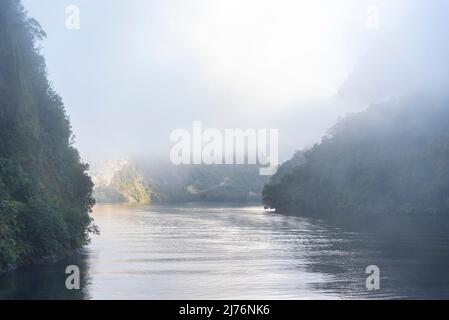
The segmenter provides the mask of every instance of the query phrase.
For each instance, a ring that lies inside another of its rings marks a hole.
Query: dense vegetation
[[[158,170],[158,166],[152,167],[146,166],[143,172],[147,180],[152,187],[152,198],[154,202],[208,202],[245,202],[260,201],[262,189],[267,180],[265,176],[260,176],[258,165],[183,165],[179,166],[167,165],[163,171]]]
[[[86,172],[87,166],[81,162],[77,151],[72,145],[72,133],[61,99],[55,92],[47,79],[45,61],[39,52],[38,43],[45,35],[39,24],[33,19],[28,18],[19,0],[0,0],[0,270],[6,269],[50,257],[60,257],[71,251],[79,248],[87,242],[89,231],[94,230],[89,212],[93,204],[92,193],[92,183]]]
[[[127,163],[113,173],[112,178],[106,183],[97,183],[94,192],[94,197],[98,203],[133,203],[146,204],[151,201],[151,191],[147,183],[140,172],[133,163]]]
[[[437,101],[421,98],[374,106],[365,112],[347,116],[331,129],[322,141],[304,154],[305,162],[280,171],[265,188],[263,194],[265,204],[280,211],[315,216],[345,214],[433,215],[449,213],[449,106],[448,101]]]
[[[97,202],[112,202],[145,203],[149,202],[158,203],[191,202],[235,202],[260,201],[262,189],[268,178],[259,175],[259,167],[255,165],[186,165],[176,166],[169,163],[146,161],[141,160],[125,165],[114,172],[107,183],[96,185],[95,195]]]

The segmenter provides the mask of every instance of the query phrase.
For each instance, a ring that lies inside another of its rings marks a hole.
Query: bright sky
[[[275,2],[267,0],[251,1],[230,0],[221,2],[207,1],[197,2],[195,7],[201,10],[176,10],[174,6],[170,6],[165,14],[168,22],[169,39],[184,46],[198,61],[205,76],[213,83],[217,82],[233,94],[246,95],[251,99],[262,100],[268,99],[280,104],[300,98],[335,94],[347,71],[347,63],[342,55],[342,47],[337,40],[341,31],[336,27],[338,8],[333,2],[326,1],[329,5],[323,5],[323,1],[299,1],[291,0]]]
[[[281,150],[287,158],[294,150],[316,142],[337,119],[350,111],[363,109],[373,100],[421,85],[410,72],[417,63],[434,61],[431,50],[414,38],[418,34],[419,41],[435,37],[443,29],[436,25],[438,21],[446,21],[442,13],[448,8],[437,1],[407,0],[366,0],[225,0],[132,0],[23,0],[25,6],[49,34],[43,45],[51,79],[65,102],[77,137],[77,145],[85,158],[111,154],[113,150],[128,154],[166,154],[170,131],[177,128],[190,128],[193,120],[200,120],[207,126],[218,128],[272,128],[280,130]],[[80,10],[80,30],[68,30],[65,26],[66,15],[65,10],[68,5],[77,5]],[[437,15],[431,17],[420,12]]]

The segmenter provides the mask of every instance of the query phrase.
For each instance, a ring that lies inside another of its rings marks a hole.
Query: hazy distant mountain
[[[109,161],[102,164],[95,164],[91,173],[95,185],[94,192],[94,197],[98,203],[148,203],[151,201],[150,194],[150,190],[140,171],[136,167],[130,160],[118,160],[114,161]]]
[[[259,175],[259,167],[255,165],[186,165],[176,166],[169,163],[146,161],[141,160],[132,162],[118,161],[107,163],[103,166],[104,170],[100,170],[98,166],[92,172],[93,178],[96,183],[95,194],[97,202],[136,202],[140,203],[153,202],[160,203],[183,202],[225,202],[261,201],[261,193],[264,185],[268,179]]]

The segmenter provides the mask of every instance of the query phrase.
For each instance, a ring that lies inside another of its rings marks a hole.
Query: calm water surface
[[[422,234],[389,232],[387,225],[382,232],[362,232],[336,226],[332,223],[266,213],[260,206],[219,205],[191,205],[185,206],[145,206],[101,205],[95,207],[94,217],[102,235],[93,237],[92,242],[79,257],[59,263],[35,266],[0,276],[0,298],[5,299],[294,299],[322,299],[449,298],[449,236],[442,229]],[[65,290],[65,267],[69,264],[79,265],[82,275],[82,289],[76,292]],[[375,264],[381,269],[381,290],[368,292],[365,286],[365,267]]]

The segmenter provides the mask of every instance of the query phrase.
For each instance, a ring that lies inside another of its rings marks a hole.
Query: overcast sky
[[[379,1],[351,0],[334,1],[266,0],[167,0],[23,0],[31,16],[37,19],[47,32],[48,38],[42,43],[51,81],[64,100],[76,137],[77,145],[84,159],[145,155],[168,157],[170,131],[179,128],[191,128],[193,120],[201,120],[206,128],[274,128],[280,131],[281,159],[286,160],[295,150],[315,143],[337,119],[349,112],[363,110],[372,102],[387,100],[418,92],[445,94],[447,86],[449,2],[416,0]],[[66,29],[67,5],[77,5],[80,10],[80,30]]]

